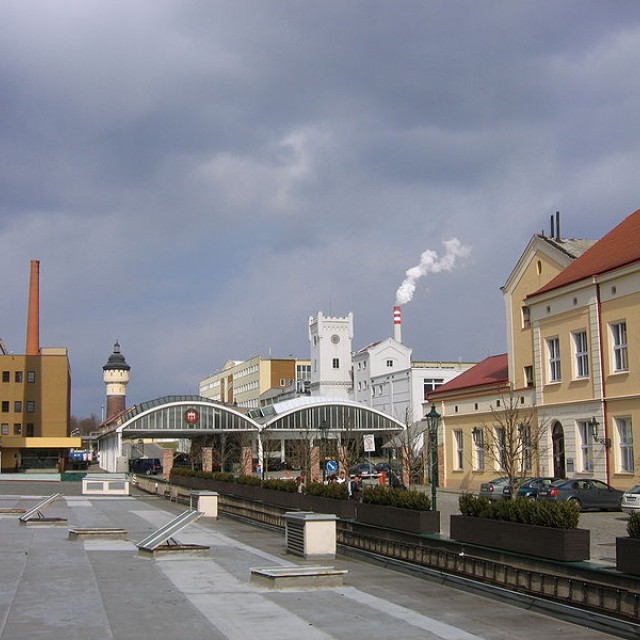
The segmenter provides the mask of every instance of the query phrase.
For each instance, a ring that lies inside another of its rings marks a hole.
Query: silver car
[[[620,505],[623,512],[630,513],[640,509],[640,484],[638,484],[625,491],[622,496]]]

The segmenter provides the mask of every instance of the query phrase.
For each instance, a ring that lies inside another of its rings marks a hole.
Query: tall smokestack
[[[398,343],[402,343],[401,322],[401,307],[397,304],[393,309],[393,337]]]
[[[40,351],[39,336],[39,260],[32,260],[30,270],[29,293],[27,319],[26,345],[25,354],[29,356],[39,355]]]
[[[562,240],[561,239],[560,224],[560,212],[556,210],[556,227],[555,232],[556,230],[556,235],[555,239],[558,241]]]

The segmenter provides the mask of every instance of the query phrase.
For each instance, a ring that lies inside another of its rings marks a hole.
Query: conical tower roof
[[[120,353],[120,345],[118,341],[114,345],[113,352],[109,357],[107,363],[103,367],[103,371],[112,370],[124,370],[129,371],[130,367],[127,363],[124,356]]]

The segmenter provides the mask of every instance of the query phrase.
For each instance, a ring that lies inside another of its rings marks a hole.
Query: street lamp
[[[431,471],[430,475],[431,489],[431,506],[432,510],[437,511],[437,495],[438,473],[438,455],[437,451],[438,443],[438,428],[440,416],[436,409],[435,404],[432,404],[429,412],[425,417],[427,421],[429,434],[429,442],[431,457]]]
[[[588,422],[593,440],[598,443],[605,446],[605,448],[611,448],[611,439],[606,437],[598,437],[598,429],[599,423],[594,415]]]

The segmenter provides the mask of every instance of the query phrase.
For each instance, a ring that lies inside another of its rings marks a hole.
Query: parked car
[[[622,496],[620,505],[623,512],[630,513],[640,509],[640,484],[638,484],[625,491]]]
[[[503,476],[490,481],[481,483],[479,493],[479,497],[486,497],[492,500],[499,500],[503,499],[503,490],[509,483],[509,477]]]
[[[353,465],[349,470],[349,475],[352,476],[358,475],[367,476],[375,476],[377,477],[379,473],[375,466],[370,463],[364,462]]]
[[[539,490],[544,486],[548,486],[560,478],[548,477],[534,477],[532,478],[527,478],[518,485],[516,495],[517,498],[525,498],[534,499],[538,497]],[[503,490],[503,498],[511,498],[511,487],[507,484]]]
[[[130,471],[135,474],[142,475],[156,475],[162,472],[162,467],[158,458],[138,458],[130,461]]]
[[[591,479],[575,479],[569,480],[563,479],[542,487],[539,491],[538,500],[561,501],[570,501],[577,505],[581,511],[593,509],[620,511],[622,492],[599,480]]]

